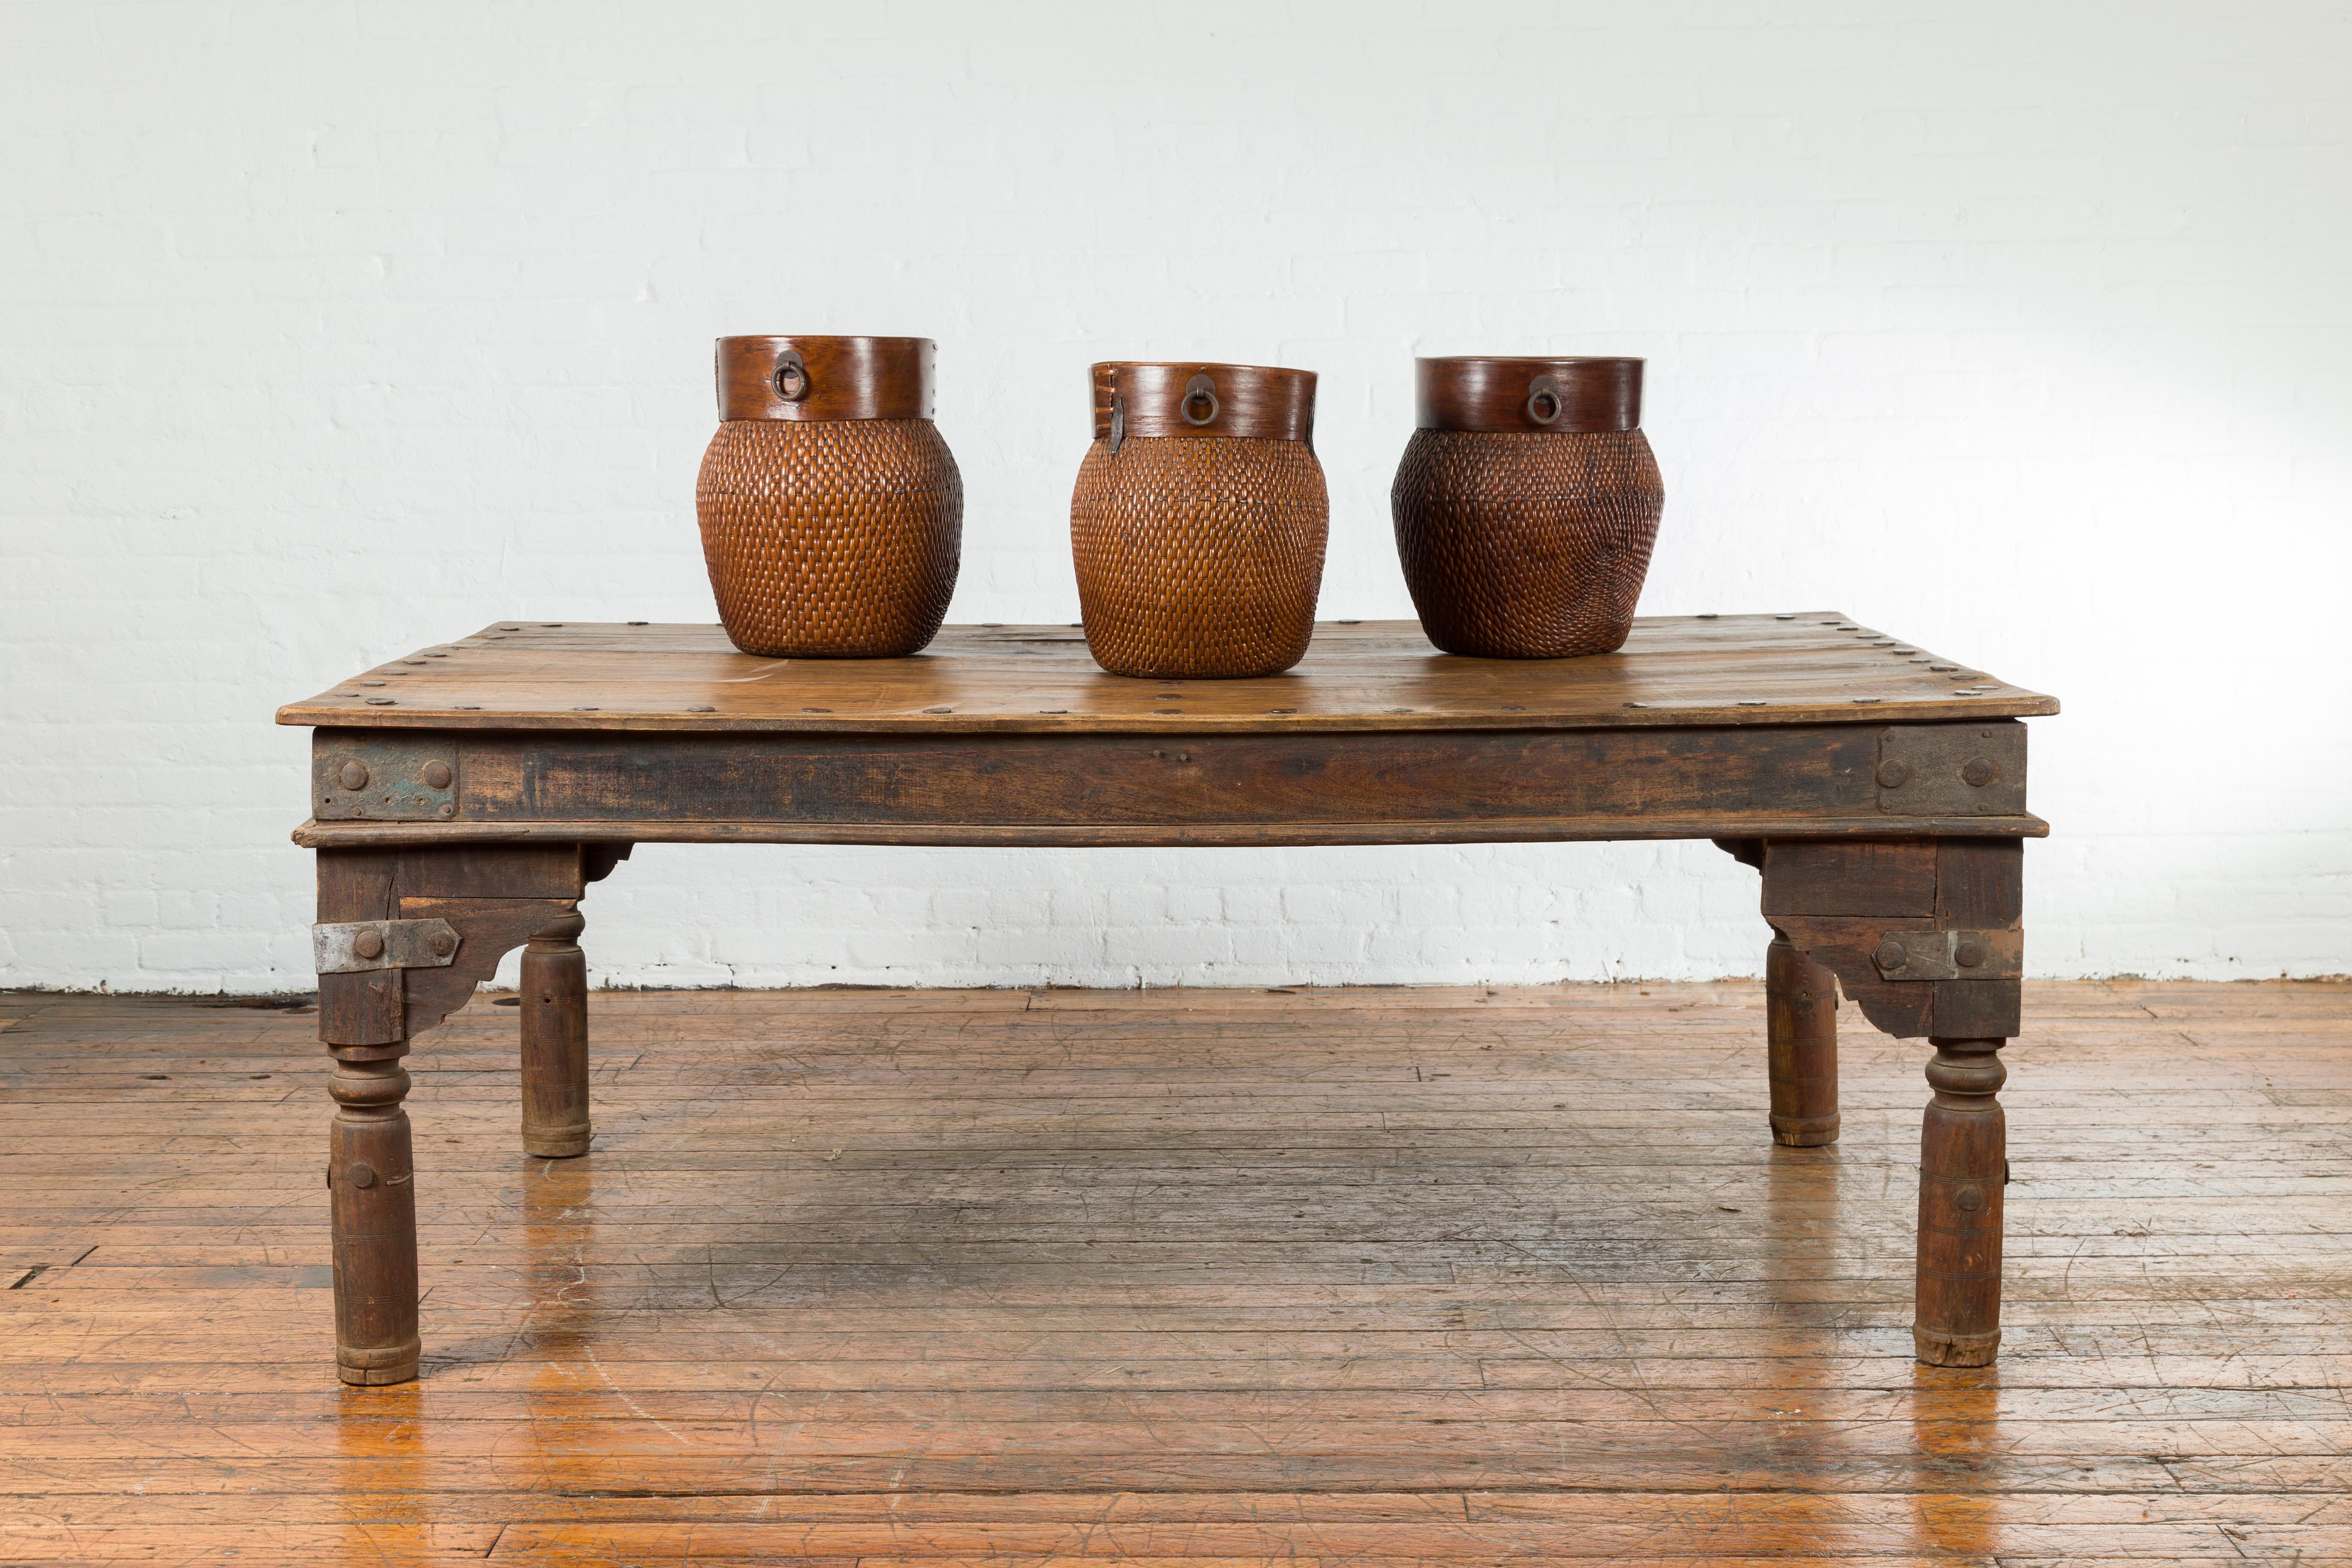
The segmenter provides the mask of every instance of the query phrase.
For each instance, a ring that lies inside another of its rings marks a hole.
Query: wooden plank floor
[[[1765,1132],[1761,992],[1744,984],[1504,991],[597,994],[593,999],[598,1142],[590,1157],[553,1163],[519,1154],[511,1010],[479,1002],[426,1039],[415,1062],[427,1363],[418,1384],[357,1392],[332,1380],[323,1162],[324,1063],[308,1014],[182,999],[0,994],[0,1560],[15,1563],[1047,1563],[1130,1558],[1174,1568],[1283,1563],[2352,1563],[2352,987],[2088,984],[2032,985],[2011,1066],[2008,1342],[1995,1370],[1923,1369],[1908,1354],[1910,1235],[1924,1047],[1884,1040],[1845,1010],[1845,1141],[1831,1151],[1775,1150]]]

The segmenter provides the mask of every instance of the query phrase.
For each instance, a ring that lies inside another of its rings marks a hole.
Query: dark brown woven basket
[[[1097,663],[1115,674],[1164,679],[1252,677],[1277,673],[1298,662],[1310,640],[1328,534],[1328,503],[1324,476],[1311,446],[1315,375],[1304,371],[1241,365],[1117,363],[1093,365],[1096,438],[1080,467],[1072,502],[1072,540],[1086,637]]]
[[[962,496],[958,466],[931,420],[933,343],[924,339],[854,337],[731,337],[717,341],[717,368],[721,422],[697,479],[697,510],[709,571],[720,617],[732,642],[745,652],[773,657],[880,658],[911,655],[933,639],[944,618],[959,572]]]
[[[1643,363],[1638,358],[1451,358],[1417,360],[1418,426],[1402,457],[1391,491],[1393,524],[1404,575],[1428,637],[1449,653],[1483,658],[1549,658],[1612,652],[1626,641],[1663,512],[1663,483],[1654,455],[1639,426]]]

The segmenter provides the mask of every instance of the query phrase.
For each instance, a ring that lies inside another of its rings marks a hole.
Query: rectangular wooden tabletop
[[[861,732],[1150,733],[1632,728],[1973,721],[2055,714],[2056,700],[1826,610],[1780,614],[1641,618],[1620,652],[1575,659],[1512,661],[1455,658],[1434,649],[1413,621],[1320,623],[1305,660],[1281,676],[1237,680],[1142,680],[1102,672],[1076,626],[950,626],[920,655],[895,659],[764,658],[737,652],[717,625],[506,622],[391,660],[278,712],[283,725],[442,730]]]

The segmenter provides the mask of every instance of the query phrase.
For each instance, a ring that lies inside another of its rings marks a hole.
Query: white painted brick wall
[[[285,837],[303,808],[305,735],[270,726],[271,709],[361,665],[499,617],[709,619],[690,489],[713,419],[709,340],[760,331],[922,332],[940,341],[941,417],[970,490],[959,620],[1075,619],[1064,509],[1087,433],[1082,367],[1097,356],[1189,355],[1303,364],[1324,374],[1318,442],[1336,506],[1326,616],[1407,615],[1384,497],[1408,426],[1414,352],[1630,351],[1651,358],[1649,417],[1670,496],[1647,611],[1833,606],[2065,698],[2067,715],[2033,725],[2036,804],[2058,832],[2029,855],[2032,967],[2042,974],[2296,975],[2352,971],[2352,711],[2343,596],[2352,512],[2352,120],[2347,13],[2327,5],[1859,4],[802,6],[762,4],[14,3],[0,7],[0,984],[208,990],[307,985],[308,863]],[[589,902],[596,972],[616,984],[1521,981],[1754,973],[1761,956],[1752,876],[1704,846],[1073,853],[647,847]]]

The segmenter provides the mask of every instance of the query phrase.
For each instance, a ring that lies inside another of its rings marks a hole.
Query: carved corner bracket
[[[320,1038],[337,1047],[394,1046],[442,1023],[494,974],[504,955],[559,921],[574,921],[587,883],[607,875],[629,847],[561,843],[319,851],[319,918],[322,925],[391,922],[455,933],[455,952],[434,954],[430,966],[387,966],[320,973]]]
[[[425,898],[401,900],[404,918],[444,920],[459,931],[461,941],[455,962],[443,968],[406,971],[403,1026],[410,1038],[439,1025],[467,1004],[481,983],[492,978],[505,955],[558,920],[575,916],[577,899],[452,899]]]
[[[1971,837],[1941,839],[1734,841],[1721,847],[1763,872],[1763,914],[1772,928],[1811,960],[1830,969],[1874,1026],[1897,1037],[2010,1038],[2018,1033],[2021,963],[2021,844],[2016,840]]]

